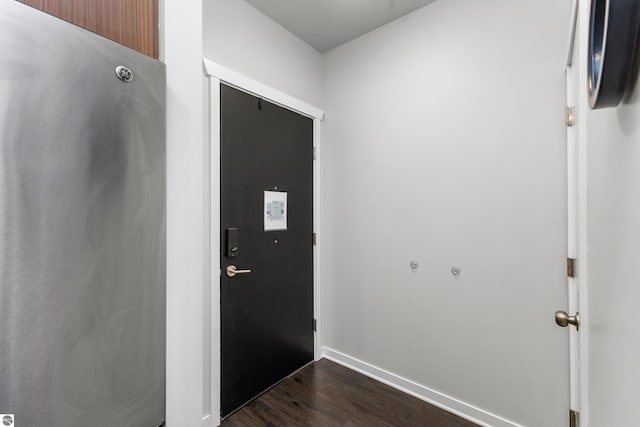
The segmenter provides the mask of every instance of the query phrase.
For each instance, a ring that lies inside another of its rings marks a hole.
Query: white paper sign
[[[264,231],[287,230],[287,192],[264,191]]]

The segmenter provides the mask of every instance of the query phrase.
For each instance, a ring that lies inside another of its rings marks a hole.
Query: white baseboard
[[[206,415],[202,420],[202,427],[212,427],[219,426],[220,422],[219,417],[217,421],[210,415]]]
[[[522,426],[486,411],[412,381],[363,361],[329,348],[323,346],[323,357],[374,379],[431,404],[470,421],[485,427],[522,427]]]

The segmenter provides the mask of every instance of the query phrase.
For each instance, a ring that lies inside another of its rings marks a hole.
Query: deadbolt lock
[[[576,327],[576,330],[579,330],[580,324],[580,317],[577,311],[575,315],[569,316],[565,311],[559,310],[555,312],[555,321],[557,325],[562,327],[566,327],[570,324]]]

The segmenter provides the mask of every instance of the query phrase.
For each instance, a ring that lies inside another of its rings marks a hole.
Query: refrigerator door
[[[165,69],[159,62],[17,2],[1,0],[0,11],[0,414],[15,414],[15,426],[87,427],[156,426],[164,421],[165,382]],[[133,78],[130,82],[121,81],[115,71],[118,66],[130,68]]]

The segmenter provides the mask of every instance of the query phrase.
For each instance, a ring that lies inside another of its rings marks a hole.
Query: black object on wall
[[[640,22],[640,0],[592,0],[591,7],[588,62],[588,84],[589,102],[592,109],[615,107],[621,102],[625,92],[634,60]]]

